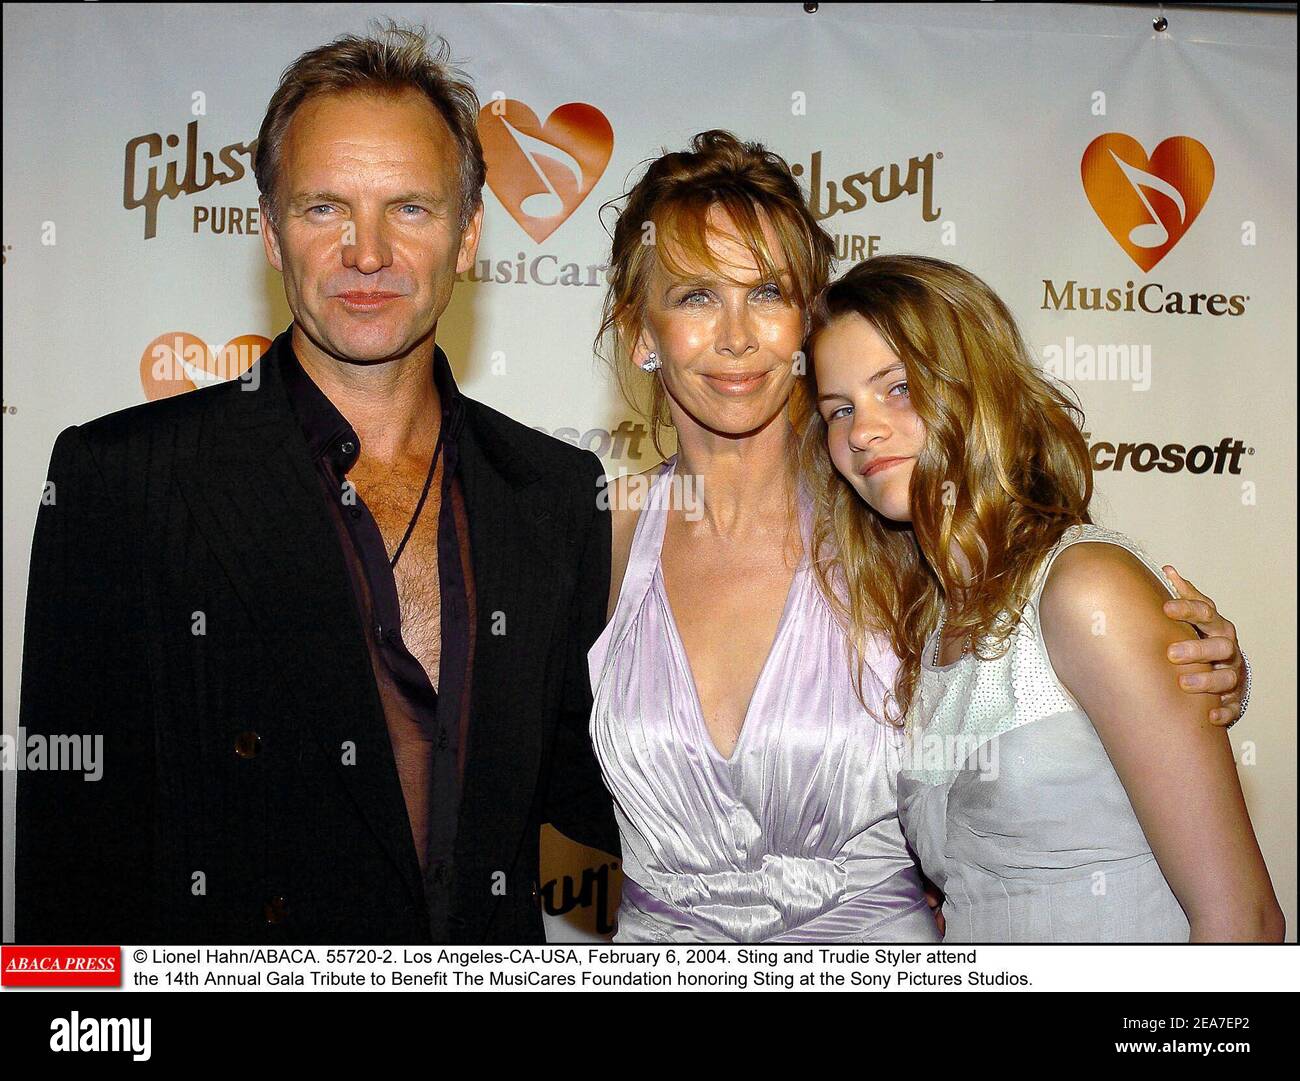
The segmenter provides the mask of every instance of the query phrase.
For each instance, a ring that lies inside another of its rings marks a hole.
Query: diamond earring
[[[656,352],[651,351],[645,361],[640,364],[641,368],[647,372],[652,372],[656,371],[662,366]]]

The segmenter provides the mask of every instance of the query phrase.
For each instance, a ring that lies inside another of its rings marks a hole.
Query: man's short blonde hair
[[[459,228],[463,231],[481,202],[486,170],[477,124],[480,102],[467,76],[450,64],[450,44],[440,36],[435,38],[437,49],[432,55],[426,30],[416,27],[404,28],[391,21],[370,37],[346,35],[299,56],[284,72],[270,101],[258,135],[254,171],[262,199],[273,225],[279,221],[278,189],[282,143],[294,113],[303,102],[315,95],[359,91],[396,95],[414,88],[425,95],[443,117],[459,150]]]

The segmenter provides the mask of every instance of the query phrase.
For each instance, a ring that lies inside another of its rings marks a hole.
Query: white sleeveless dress
[[[1056,677],[1038,626],[1038,605],[1051,563],[1069,545],[1084,542],[1115,543],[1137,556],[1176,597],[1177,591],[1156,563],[1125,535],[1091,524],[1069,528],[1041,566],[1029,604],[1004,657],[981,661],[972,652],[942,668],[932,664],[935,634],[927,642],[917,694],[908,718],[909,741],[899,779],[899,810],[904,832],[928,877],[944,890],[945,942],[1187,942],[1190,924],[1162,874],[1121,783],[1088,716]]]

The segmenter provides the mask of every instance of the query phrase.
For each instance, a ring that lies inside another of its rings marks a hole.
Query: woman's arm
[[[1057,675],[1089,716],[1123,785],[1165,877],[1189,918],[1192,941],[1282,941],[1284,922],[1247,812],[1227,733],[1209,720],[1210,711],[1218,707],[1218,696],[1180,691],[1177,669],[1167,662],[1167,649],[1175,642],[1196,637],[1189,626],[1169,620],[1162,611],[1168,592],[1137,558],[1119,546],[1101,542],[1072,545],[1058,556],[1049,573],[1039,608],[1043,637]],[[1180,666],[1183,672],[1211,669],[1203,664]]]

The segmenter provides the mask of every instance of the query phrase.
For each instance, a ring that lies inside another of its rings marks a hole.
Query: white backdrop
[[[1155,8],[1091,5],[828,5],[810,15],[799,5],[13,5],[4,7],[4,732],[16,732],[23,610],[32,530],[50,448],[62,427],[209,379],[227,342],[270,339],[290,322],[280,281],[263,259],[249,149],[281,70],[299,54],[380,14],[420,22],[448,38],[484,100],[506,103],[482,120],[490,177],[478,280],[459,284],[437,333],[466,392],[523,421],[597,451],[611,474],[655,464],[648,436],[591,355],[609,243],[597,212],[649,158],[712,126],[765,142],[791,161],[849,261],[875,251],[928,253],[970,266],[1007,299],[1044,365],[1072,383],[1084,405],[1099,467],[1096,518],[1135,537],[1213,596],[1236,623],[1256,669],[1253,707],[1231,736],[1257,832],[1295,940],[1296,896],[1295,408],[1296,404],[1296,29],[1293,15],[1169,10],[1167,31],[1153,30]],[[553,835],[543,844],[553,910],[595,898],[617,874]],[[4,775],[4,935],[12,935],[13,774]],[[181,335],[189,365],[142,379],[142,358]],[[547,178],[564,209],[548,218],[526,216],[519,205]],[[578,903],[570,918],[548,917],[552,938],[581,935],[592,925],[594,905]]]

